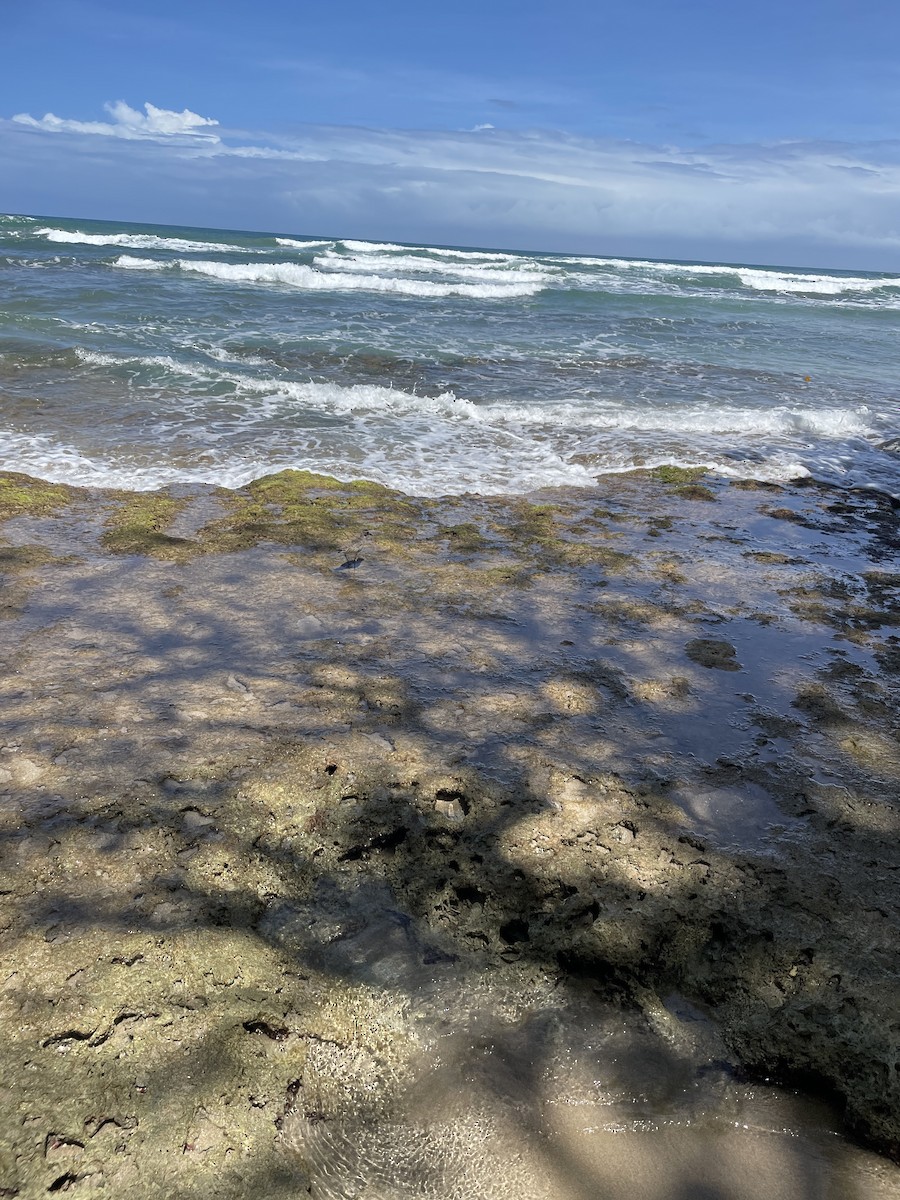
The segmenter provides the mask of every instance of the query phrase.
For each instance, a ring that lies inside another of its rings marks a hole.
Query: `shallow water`
[[[662,1003],[649,998],[645,1011],[615,1007],[576,982],[551,985],[525,973],[489,976],[460,961],[423,966],[437,951],[423,945],[410,918],[394,907],[390,895],[365,895],[323,955],[325,964],[342,974],[351,989],[355,1032],[348,1044],[320,1041],[311,1047],[298,1097],[284,1124],[285,1141],[309,1171],[313,1200],[402,1200],[419,1195],[441,1200],[740,1200],[887,1200],[900,1194],[896,1167],[844,1140],[837,1111],[790,1090],[742,1080],[712,1022],[677,995]]]

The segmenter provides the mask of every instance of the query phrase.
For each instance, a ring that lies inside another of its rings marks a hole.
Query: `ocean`
[[[368,478],[418,495],[522,493],[549,486],[589,486],[602,474],[667,464],[702,466],[727,476],[782,481],[807,475],[836,484],[900,493],[900,397],[897,341],[900,324],[900,274],[507,251],[5,215],[0,226],[0,467],[70,484],[148,489],[179,482],[234,486],[289,466],[345,478]]]

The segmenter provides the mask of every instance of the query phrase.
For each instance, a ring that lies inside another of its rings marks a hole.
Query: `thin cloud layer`
[[[234,130],[208,131],[219,123],[185,109],[179,113],[146,104],[143,114],[121,101],[107,106],[111,122],[68,121],[49,114],[40,121],[24,113],[0,124],[0,158],[18,167],[8,178],[57,180],[54,202],[24,194],[17,206],[25,212],[70,211],[66,196],[80,196],[80,215],[280,229],[400,240],[642,255],[896,269],[900,263],[900,143],[790,142],[683,148],[577,136],[556,131],[513,132],[485,125],[469,130],[427,131],[308,125],[280,135]],[[69,135],[53,138],[52,154],[41,151],[48,133]]]

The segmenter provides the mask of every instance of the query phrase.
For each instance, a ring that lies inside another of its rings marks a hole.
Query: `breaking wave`
[[[595,267],[608,275],[610,270],[628,276],[641,275],[682,280],[688,284],[693,277],[707,285],[718,279],[725,286],[737,282],[742,286],[757,291],[805,295],[835,295],[872,292],[884,289],[900,289],[900,275],[856,275],[798,271],[727,264],[708,264],[584,256],[551,256],[554,263]]]
[[[544,284],[561,274],[558,269],[535,270],[459,261],[434,261],[418,255],[391,256],[385,255],[351,256],[328,252],[315,256],[314,265],[326,270],[340,270],[364,273],[375,271],[384,272],[394,271],[404,273],[431,273],[484,282],[537,283]]]
[[[203,275],[231,283],[280,285],[311,291],[362,290],[398,294],[424,298],[453,296],[492,299],[516,298],[534,295],[541,290],[541,283],[437,283],[428,281],[317,270],[299,263],[235,264],[204,260],[180,259],[166,262],[122,255],[112,264],[118,268],[153,271],[174,269]]]
[[[319,240],[300,240],[287,237],[276,237],[274,240],[278,246],[303,250],[307,250],[334,245],[333,239]]]
[[[836,406],[815,408],[786,404],[772,408],[701,405],[660,408],[634,403],[616,405],[597,401],[544,403],[478,403],[447,390],[435,396],[423,396],[397,388],[366,384],[348,386],[227,371],[218,366],[183,362],[166,355],[124,357],[79,349],[75,352],[84,363],[112,367],[132,366],[167,370],[175,375],[219,385],[227,383],[240,393],[287,400],[336,412],[377,412],[433,417],[515,429],[551,427],[603,431],[657,432],[673,434],[799,437],[822,439],[863,438],[876,435],[868,407],[841,408]]]
[[[151,249],[175,251],[186,253],[193,252],[226,252],[259,253],[259,249],[219,242],[209,242],[147,234],[114,233],[94,234],[50,228],[43,228],[33,232],[33,236],[41,236],[52,243],[95,245],[93,246],[117,246],[138,249]]]

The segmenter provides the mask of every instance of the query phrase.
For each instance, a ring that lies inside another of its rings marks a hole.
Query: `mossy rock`
[[[552,548],[555,560],[567,566],[580,567],[598,566],[610,573],[620,574],[632,567],[636,563],[633,555],[604,546],[599,546],[587,543],[575,543],[559,539]]]
[[[779,552],[760,550],[744,551],[744,557],[750,558],[762,564],[769,565],[786,565],[795,564],[799,561],[802,561]]]
[[[400,493],[374,481],[362,480],[343,482],[332,477],[304,470],[286,469],[273,474],[261,477],[248,484],[246,489],[255,499],[271,503],[289,504],[307,502],[318,493],[332,494],[341,493],[346,504],[363,503],[401,497]]]
[[[808,527],[815,528],[804,514],[785,507],[780,507],[776,508],[765,508],[761,510],[763,514],[774,519],[781,520]]]
[[[671,465],[661,465],[650,470],[650,476],[667,485],[678,486],[685,486],[695,483],[707,474],[707,469],[702,467],[688,468]]]
[[[772,482],[748,478],[746,479],[738,479],[730,481],[730,486],[735,489],[745,491],[759,491],[778,492],[783,490],[781,485]]]
[[[736,671],[741,670],[741,664],[737,661],[735,647],[730,643],[720,639],[698,638],[690,640],[685,646],[685,652],[691,660],[706,668],[728,671]]]
[[[323,475],[290,469],[255,480],[238,491],[221,490],[217,495],[227,509],[226,516],[205,526],[198,534],[201,552],[231,552],[268,542],[301,547],[315,554],[347,553],[370,536],[381,549],[405,556],[413,542],[420,543],[421,509],[413,500],[376,482],[363,480],[344,482]]]
[[[117,554],[145,555],[160,558],[182,560],[190,555],[194,544],[188,539],[170,536],[166,531],[185,506],[185,502],[177,499],[162,491],[143,493],[117,493],[116,507],[111,510],[106,522],[106,528],[100,540],[106,549]]]
[[[28,545],[16,546],[0,545],[0,574],[7,575],[17,573],[46,565],[51,562],[59,562],[59,558],[46,548],[38,545]]]
[[[805,714],[815,723],[825,725],[843,724],[848,720],[848,716],[832,695],[822,684],[811,683],[800,686],[791,705]]]
[[[490,548],[490,543],[475,524],[471,522],[467,522],[446,527],[445,531],[447,536],[450,548],[453,552],[471,554],[480,552]]]
[[[713,491],[704,485],[700,484],[687,484],[689,485],[679,486],[674,489],[676,494],[682,498],[697,501],[713,502],[717,500]]]
[[[17,472],[0,472],[0,520],[24,515],[41,516],[52,514],[70,503],[77,493],[76,489],[63,485],[53,484]]]
[[[527,545],[538,543],[546,544],[555,540],[557,531],[555,519],[556,506],[547,504],[537,504],[523,500],[515,503],[512,507],[512,520],[508,528],[508,536]]]

